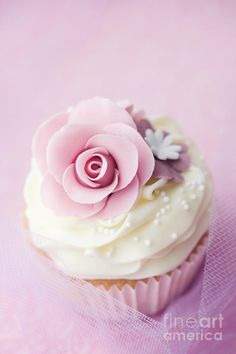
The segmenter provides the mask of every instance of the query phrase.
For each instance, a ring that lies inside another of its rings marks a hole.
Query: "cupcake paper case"
[[[169,118],[157,118],[149,120],[144,112],[136,112],[132,105],[121,103],[117,104],[103,98],[96,98],[79,103],[75,109],[55,116],[41,125],[34,137],[32,167],[25,185],[26,217],[32,243],[50,257],[56,267],[69,277],[81,277],[109,292],[116,298],[149,315],[153,315],[164,308],[171,300],[187,288],[197,271],[204,256],[209,219],[212,192],[211,179],[201,156],[194,145],[183,137],[177,125]]]

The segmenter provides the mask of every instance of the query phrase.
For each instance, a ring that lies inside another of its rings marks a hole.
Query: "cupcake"
[[[33,139],[31,168],[24,187],[25,205],[25,215],[31,243],[51,260],[56,268],[67,277],[84,279],[107,292],[121,301],[148,315],[154,315],[166,307],[172,300],[185,291],[195,277],[204,258],[207,242],[207,235],[209,223],[209,211],[212,199],[212,185],[210,176],[202,157],[194,145],[184,137],[176,123],[165,117],[148,118],[144,111],[135,111],[133,106],[125,102],[116,103],[104,98],[95,98],[81,102],[76,107],[67,112],[55,115],[40,126]]]

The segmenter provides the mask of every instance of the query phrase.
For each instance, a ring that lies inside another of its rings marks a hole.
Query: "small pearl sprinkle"
[[[188,210],[189,209],[189,205],[187,204],[186,200],[182,200],[181,203],[181,204],[184,209],[184,210]]]
[[[138,236],[134,236],[133,239],[134,241],[138,241],[139,239],[139,237]]]
[[[144,242],[147,247],[149,247],[151,245],[151,241],[148,239],[147,238]]]
[[[128,222],[125,224],[125,228],[126,226],[127,228],[131,226],[131,224],[132,223]]]
[[[85,256],[91,256],[89,257],[94,256],[95,256],[95,252],[96,253],[94,248],[86,248],[84,252]]]
[[[169,199],[168,195],[167,197],[166,195],[163,199],[164,202],[167,203],[168,203]]]
[[[177,237],[177,233],[172,233],[171,236],[172,239],[176,239]]]
[[[106,220],[105,223],[106,225],[111,226],[112,224],[112,218],[111,220],[110,218]]]
[[[193,193],[190,195],[190,199],[195,200],[196,199],[196,195],[197,194]]]
[[[187,182],[187,187],[188,185],[190,189],[195,189],[196,185],[196,181],[194,180]]]
[[[205,186],[202,184],[199,185],[199,190],[202,191],[205,189]]]
[[[164,191],[163,191],[160,193],[161,197],[165,197],[166,196],[166,192]]]
[[[113,253],[113,249],[112,248],[110,249],[106,252],[106,255],[107,257],[111,257],[112,253]]]
[[[165,208],[167,209],[165,210],[169,210],[170,209],[170,205],[168,203]]]
[[[154,222],[155,225],[159,225],[160,224],[160,220],[159,219],[155,219]]]
[[[165,208],[161,208],[160,212],[162,213],[160,214],[165,214]]]

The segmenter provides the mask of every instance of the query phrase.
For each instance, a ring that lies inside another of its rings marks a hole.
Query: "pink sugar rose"
[[[43,177],[41,188],[41,196],[44,204],[60,216],[74,216],[82,218],[94,217],[105,218],[113,217],[129,211],[136,202],[139,190],[151,177],[154,169],[154,158],[151,150],[137,130],[136,125],[128,111],[107,99],[101,98],[94,98],[80,103],[71,113],[58,114],[42,124],[36,133],[33,142],[33,154]]]

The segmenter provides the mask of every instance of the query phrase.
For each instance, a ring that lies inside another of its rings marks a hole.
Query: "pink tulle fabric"
[[[42,124],[37,131],[33,140],[33,156],[43,177],[41,188],[42,202],[60,216],[76,216],[80,218],[96,217],[103,218],[115,217],[130,210],[136,201],[139,189],[151,178],[154,167],[154,157],[149,147],[139,134],[131,115],[123,108],[108,99],[98,97],[80,102],[72,112],[57,115]]]
[[[0,352],[6,354],[50,354],[107,353],[128,354],[223,353],[232,354],[236,352],[235,336],[236,320],[235,311],[236,279],[236,239],[235,235],[236,223],[235,211],[236,189],[235,132],[236,52],[234,44],[236,32],[235,16],[236,8],[234,1],[183,1],[169,2],[156,1],[144,2],[109,2],[105,1],[37,2],[22,1],[18,4],[7,2],[1,4],[1,74],[1,128],[0,132],[1,176],[0,317]],[[186,134],[197,142],[208,162],[215,180],[215,199],[209,235],[209,244],[206,261],[192,287],[156,318],[149,318],[123,305],[82,280],[68,281],[42,263],[25,241],[27,233],[22,226],[23,197],[22,188],[30,164],[32,135],[41,122],[59,109],[63,112],[66,107],[87,97],[93,97],[99,95],[116,100],[127,97],[138,106],[151,113],[168,113],[180,122]],[[164,313],[185,319],[191,317],[216,316],[220,313],[224,316],[222,341],[168,341],[164,339],[165,328]]]

